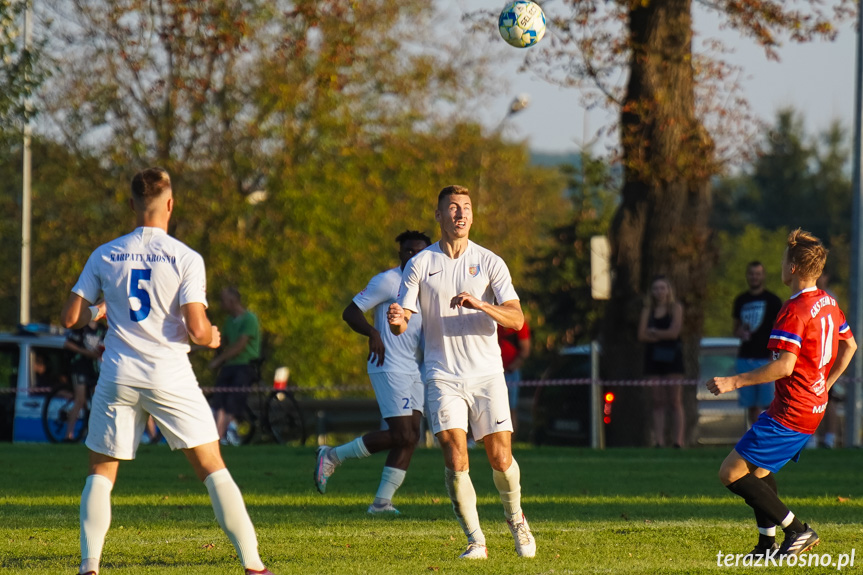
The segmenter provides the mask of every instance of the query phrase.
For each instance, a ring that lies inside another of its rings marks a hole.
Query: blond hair
[[[803,280],[816,280],[823,272],[829,250],[823,246],[822,241],[809,232],[798,228],[789,234],[787,241],[787,248],[788,262],[797,268],[797,273]]]
[[[439,194],[438,199],[438,204],[439,208],[443,199],[452,195],[464,195],[469,197],[470,195],[469,189],[463,186],[457,185],[451,185],[442,189]]]
[[[657,306],[653,296],[652,287],[657,281],[661,281],[665,283],[668,288],[668,299],[667,304],[670,305],[675,303],[674,289],[669,279],[664,275],[656,275],[651,282],[645,300],[645,306],[652,310]]]

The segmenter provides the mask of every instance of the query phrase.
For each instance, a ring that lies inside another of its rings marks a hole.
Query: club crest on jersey
[[[480,270],[480,268],[479,264],[477,264],[469,266],[468,270],[469,274],[473,277],[475,277],[479,274]]]

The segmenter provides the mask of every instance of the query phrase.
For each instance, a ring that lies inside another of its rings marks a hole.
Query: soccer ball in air
[[[544,13],[537,3],[529,1],[520,0],[509,3],[502,11],[499,18],[499,31],[506,42],[515,47],[522,48],[533,46],[540,41],[546,31],[546,21]]]

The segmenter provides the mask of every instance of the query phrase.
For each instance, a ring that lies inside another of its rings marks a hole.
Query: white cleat
[[[507,523],[515,541],[515,546],[518,556],[523,557],[534,557],[536,553],[536,542],[531,532],[527,521],[522,513],[521,521],[517,523],[513,523],[507,520]]]
[[[327,483],[330,476],[334,473],[336,466],[328,456],[332,448],[327,446],[320,446],[317,451],[317,459],[314,477],[316,488],[323,495],[326,491]]]
[[[367,512],[368,514],[377,515],[400,515],[400,513],[393,505],[391,501],[385,504],[380,506],[374,504],[374,503],[369,506]]]
[[[464,559],[488,559],[488,553],[486,545],[477,543],[470,543],[468,546],[466,551],[459,556],[459,558]]]

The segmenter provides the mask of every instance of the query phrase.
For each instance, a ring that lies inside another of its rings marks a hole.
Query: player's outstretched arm
[[[61,313],[61,322],[64,327],[68,329],[79,329],[85,326],[92,320],[98,320],[105,316],[106,310],[105,301],[100,301],[95,304],[92,304],[82,297],[75,293],[70,293]]]
[[[774,381],[791,375],[796,364],[797,356],[790,352],[780,350],[779,357],[771,362],[752,371],[729,377],[715,377],[708,381],[706,385],[708,390],[715,395],[724,393],[747,386]]]
[[[344,310],[342,317],[352,330],[369,338],[369,353],[367,361],[374,361],[378,367],[384,365],[385,353],[385,347],[379,331],[368,322],[362,311],[353,300]]]
[[[212,348],[218,348],[220,344],[220,334],[218,328],[212,325],[206,315],[206,308],[202,303],[196,302],[186,304],[181,307],[181,311],[192,343],[205,346]]]
[[[858,347],[853,336],[847,339],[839,339],[838,344],[837,355],[826,382],[826,386],[828,391],[846,369],[850,363]]]
[[[400,335],[407,330],[409,320],[412,314],[410,310],[404,308],[397,303],[392,303],[388,309],[387,318],[391,332],[395,335]]]

